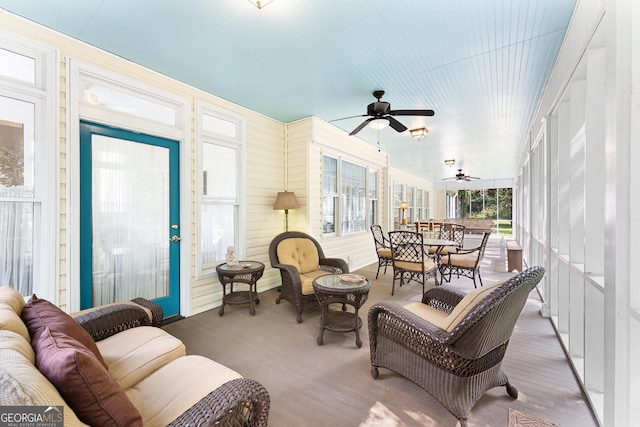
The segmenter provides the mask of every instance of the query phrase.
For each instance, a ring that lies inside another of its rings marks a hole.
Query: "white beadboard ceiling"
[[[434,109],[435,117],[396,117],[410,129],[426,126],[430,133],[420,142],[413,140],[407,131],[400,134],[388,127],[378,132],[367,127],[356,136],[389,152],[392,166],[436,183],[463,167],[465,173],[485,179],[513,178],[517,173],[518,151],[523,144],[564,37],[577,0],[275,0],[260,11],[247,0],[0,0],[1,8],[285,123],[313,115],[327,121],[366,113],[367,104],[376,101],[371,92],[378,89],[387,91],[382,100],[391,103],[391,109]],[[331,122],[350,133],[365,117]],[[454,168],[445,166],[443,161],[449,157],[457,160]]]

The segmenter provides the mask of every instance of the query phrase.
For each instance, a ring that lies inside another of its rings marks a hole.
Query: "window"
[[[323,156],[323,194],[322,211],[323,233],[336,233],[336,228],[335,227],[337,214],[336,210],[337,204],[336,202],[338,197],[337,188],[337,172],[337,159],[326,156]]]
[[[46,286],[55,274],[55,258],[50,255],[55,252],[55,229],[51,222],[56,215],[52,209],[56,206],[51,196],[56,193],[55,169],[49,166],[55,162],[53,121],[55,117],[55,98],[52,92],[55,75],[50,72],[56,64],[55,52],[49,48],[0,30],[0,242],[0,284],[11,286],[25,296],[38,292],[39,296],[56,300],[55,287]]]
[[[378,171],[368,171],[366,166],[360,165],[335,157],[323,155],[322,194],[323,198],[322,205],[322,225],[324,234],[338,233],[342,234],[365,231],[368,225],[375,223],[377,215]],[[337,221],[340,221],[340,227],[336,227]]]
[[[361,231],[366,230],[366,168],[346,161],[342,161],[342,177],[341,181],[342,199],[342,233]]]
[[[239,226],[242,215],[243,204],[241,203],[244,185],[243,150],[242,136],[244,132],[244,120],[214,107],[198,103],[198,128],[199,136],[198,151],[198,200],[199,204],[198,217],[198,275],[214,274],[216,265],[223,261],[228,247],[233,246],[238,257],[242,257],[244,252],[244,240]]]
[[[409,220],[407,221],[410,225],[415,222],[415,209],[414,190],[414,186],[406,186],[406,201],[408,205],[408,212],[405,212],[405,217]]]
[[[369,198],[368,225],[378,224],[377,216],[378,217],[377,211],[378,209],[378,171],[369,171]]]
[[[423,213],[423,190],[421,189],[417,189],[416,191],[415,200],[416,212],[415,221],[418,221],[422,219],[426,219],[426,218]]]

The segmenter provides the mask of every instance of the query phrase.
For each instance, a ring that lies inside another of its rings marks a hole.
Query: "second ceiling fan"
[[[391,110],[390,103],[379,100],[386,93],[382,90],[375,90],[372,95],[378,100],[372,103],[367,106],[367,114],[355,116],[347,117],[340,119],[332,120],[334,121],[357,117],[369,117],[351,132],[349,135],[354,135],[361,131],[366,126],[370,123],[376,121],[387,121],[389,126],[398,132],[406,131],[408,128],[396,119],[394,116],[434,116],[434,110]],[[387,123],[383,123],[385,126]]]
[[[441,179],[443,180],[451,180],[455,179],[455,180],[460,182],[463,181],[469,181],[475,179],[482,179],[478,177],[473,177],[468,174],[462,173],[462,169],[458,169],[458,172],[455,176],[451,177]]]

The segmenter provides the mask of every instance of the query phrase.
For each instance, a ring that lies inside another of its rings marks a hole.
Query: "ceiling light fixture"
[[[411,128],[410,133],[412,137],[419,141],[423,138],[425,137],[428,132],[428,130],[427,129],[423,127],[423,128],[412,129]]]
[[[450,167],[454,165],[455,163],[455,159],[448,159],[444,160],[445,165],[449,166]]]
[[[266,6],[274,0],[248,0],[255,6],[259,9],[261,9]]]
[[[384,128],[388,126],[390,122],[386,119],[382,118],[383,119],[375,119],[370,121],[369,124],[371,128],[379,130]]]

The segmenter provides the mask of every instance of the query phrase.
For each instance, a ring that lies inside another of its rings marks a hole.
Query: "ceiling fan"
[[[372,103],[367,106],[367,114],[347,117],[331,121],[342,120],[357,117],[365,117],[370,116],[348,135],[354,135],[361,131],[366,125],[370,123],[379,130],[388,125],[398,132],[407,131],[407,127],[394,118],[394,116],[434,116],[434,110],[391,110],[390,103],[379,100],[386,93],[382,90],[375,90],[372,95],[378,100]]]
[[[458,169],[458,172],[455,176],[451,177],[441,179],[443,180],[451,180],[455,179],[457,181],[469,181],[475,179],[482,179],[478,177],[473,177],[469,175],[462,172],[462,169]]]

